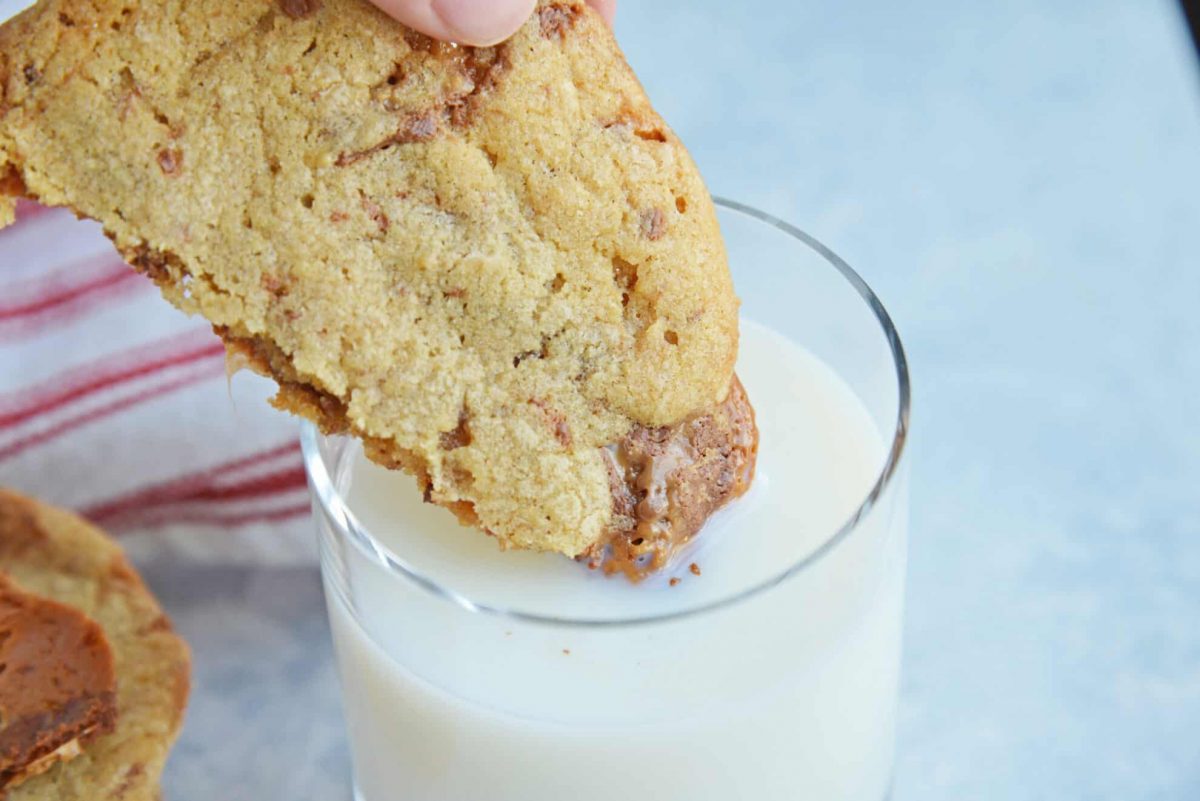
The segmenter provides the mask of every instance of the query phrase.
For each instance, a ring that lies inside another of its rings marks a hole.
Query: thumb
[[[406,25],[434,38],[479,46],[493,45],[511,36],[532,13],[537,0],[372,0],[384,11]]]

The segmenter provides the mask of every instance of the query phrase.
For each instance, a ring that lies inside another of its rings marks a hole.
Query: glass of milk
[[[499,551],[493,539],[457,524],[448,511],[423,503],[413,478],[368,463],[356,441],[303,430],[303,445],[318,525],[324,583],[338,661],[359,801],[607,801],[620,799],[883,801],[892,770],[906,552],[907,491],[902,457],[908,424],[909,386],[903,350],[887,313],[861,278],[824,246],[779,220],[739,204],[721,201],[718,210],[743,313],[738,373],[756,410],[761,435],[757,477],[751,491],[717,514],[666,571],[637,585],[557,555]]]

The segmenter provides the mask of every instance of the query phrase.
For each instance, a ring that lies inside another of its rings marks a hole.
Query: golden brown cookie
[[[281,384],[275,405],[363,439],[372,458],[416,473],[428,497],[511,545],[580,555],[612,533],[617,511],[604,450],[639,430],[680,424],[718,406],[729,392],[737,344],[737,308],[712,202],[685,148],[652,108],[602,20],[583,2],[541,2],[530,21],[507,43],[479,49],[434,42],[395,23],[363,0],[198,0],[188,3],[45,0],[0,30],[0,194],[28,196],[99,220],[131,264],[154,279],[174,304],[212,320],[237,362],[272,376]]]
[[[179,730],[189,689],[189,656],[187,648],[117,545],[91,525],[73,514],[0,489],[0,574],[22,591],[47,598],[79,611],[101,626],[110,647],[117,688],[115,728],[82,743],[82,753],[10,788],[5,801],[153,801],[159,796],[159,780],[167,754]]]

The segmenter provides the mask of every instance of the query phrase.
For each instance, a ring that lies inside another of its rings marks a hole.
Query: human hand
[[[371,0],[380,8],[403,23],[434,38],[481,46],[496,44],[512,35],[531,14],[536,4],[536,0]],[[597,10],[611,26],[617,0],[588,0],[588,4]]]

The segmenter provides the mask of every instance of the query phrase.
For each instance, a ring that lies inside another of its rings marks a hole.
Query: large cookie
[[[678,426],[718,408],[730,389],[737,342],[737,306],[711,199],[681,143],[652,108],[602,20],[582,2],[545,2],[509,42],[481,50],[438,43],[406,29],[361,0],[143,0],[45,0],[0,30],[0,194],[29,196],[100,220],[129,262],[155,280],[174,304],[210,319],[239,362],[278,379],[277,405],[363,439],[372,458],[416,473],[428,497],[512,545],[577,555],[593,550],[619,524],[621,497],[611,491],[607,452],[638,431]],[[692,493],[726,499],[715,484]],[[746,459],[730,440],[718,448]]]
[[[116,721],[110,732],[86,740],[79,755],[11,788],[4,801],[155,801],[159,796],[159,781],[166,757],[180,727],[189,689],[189,656],[186,644],[173,632],[171,624],[118,547],[101,532],[73,514],[0,489],[0,575],[22,590],[78,610],[100,625],[107,640],[116,677]]]

